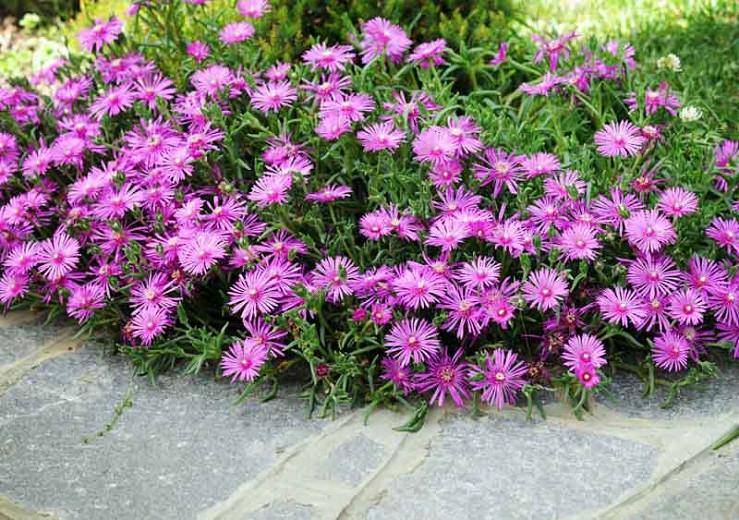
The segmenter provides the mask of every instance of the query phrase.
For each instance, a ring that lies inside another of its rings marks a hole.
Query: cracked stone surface
[[[236,488],[270,466],[284,449],[323,427],[327,422],[306,419],[303,404],[290,397],[283,397],[267,403],[249,402],[238,407],[233,406],[234,392],[209,379],[162,378],[156,388],[144,379],[131,380],[130,369],[123,358],[100,355],[100,349],[91,346],[76,353],[48,361],[13,386],[0,401],[0,492],[27,507],[50,512],[60,519],[177,519],[194,518],[197,511],[225,498]],[[99,437],[114,417],[115,411],[127,398],[131,402],[108,432]]]
[[[300,504],[290,501],[277,502],[268,507],[249,515],[249,520],[311,520],[313,515],[312,511],[312,507]]]
[[[614,437],[581,433],[553,426],[543,422],[534,423],[492,415],[475,420],[464,414],[455,414],[442,422],[438,438],[433,441],[426,462],[411,475],[404,476],[389,485],[386,497],[369,512],[368,519],[451,518],[461,510],[470,518],[503,518],[512,519],[557,518],[607,505],[615,497],[648,480],[652,473],[657,453],[651,446]]]
[[[431,520],[452,518],[671,519],[734,520],[739,517],[739,441],[713,452],[710,445],[739,421],[739,364],[723,366],[720,378],[685,392],[672,408],[660,408],[664,394],[643,401],[637,379],[620,374],[610,389],[614,399],[600,399],[593,414],[577,422],[562,404],[547,404],[550,419],[527,421],[521,410],[491,411],[479,418],[452,409],[431,411],[424,429],[415,434],[393,431],[408,418],[385,410],[376,412],[365,426],[362,411],[345,412],[335,421],[305,418],[305,406],[292,390],[265,404],[255,399],[234,407],[237,390],[210,377],[162,376],[154,387],[146,378],[133,378],[126,358],[109,354],[99,343],[23,366],[19,377],[9,380],[0,399],[0,518],[15,520],[190,519],[319,520],[340,518],[344,520]],[[58,339],[60,328],[0,321],[0,387],[6,374],[2,370]]]
[[[377,467],[382,458],[384,447],[361,434],[333,449],[326,459],[322,476],[331,480],[339,480],[354,485],[359,484],[371,470]]]

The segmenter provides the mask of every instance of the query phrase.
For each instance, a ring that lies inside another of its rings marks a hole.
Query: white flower
[[[658,69],[664,69],[671,70],[677,72],[681,72],[681,59],[676,55],[671,53],[666,56],[662,57],[657,60],[657,65]]]
[[[698,107],[692,106],[685,106],[680,110],[679,115],[680,119],[684,122],[693,122],[701,119],[702,115],[702,111]]]

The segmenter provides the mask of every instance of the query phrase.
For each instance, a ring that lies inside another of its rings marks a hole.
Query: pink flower
[[[557,307],[563,298],[567,297],[568,293],[568,284],[562,273],[550,268],[541,268],[530,274],[527,281],[523,286],[524,299],[530,303],[534,308],[544,311]]]
[[[656,257],[648,256],[643,258],[639,258],[629,263],[627,275],[627,280],[636,290],[640,295],[650,298],[667,295],[673,293],[677,288],[682,278],[682,273],[676,269],[674,262],[670,257]]]
[[[278,303],[279,292],[275,283],[271,278],[268,272],[255,270],[247,273],[242,273],[228,292],[230,309],[235,313],[240,312],[243,321],[251,320],[260,314],[266,314],[274,311]]]
[[[268,0],[238,0],[236,6],[237,10],[242,16],[254,19],[258,19],[271,10],[271,7]]]
[[[136,99],[136,96],[131,89],[131,85],[126,84],[113,87],[95,100],[90,106],[90,112],[97,120],[101,120],[105,115],[110,116],[115,116],[125,111],[133,105]]]
[[[414,319],[405,319],[394,325],[385,337],[385,345],[388,353],[393,355],[399,361],[401,366],[407,366],[411,363],[421,363],[438,354],[441,347],[436,328],[424,319],[412,318]]]
[[[82,48],[88,52],[98,52],[106,45],[113,43],[123,31],[123,24],[117,17],[111,17],[106,23],[101,20],[97,20],[91,28],[84,29],[79,32],[78,37],[79,42]]]
[[[577,223],[562,232],[556,241],[562,250],[563,255],[566,260],[580,260],[584,259],[590,261],[594,260],[597,255],[601,245],[596,236],[596,231],[593,227],[583,223]]]
[[[377,123],[369,125],[357,133],[357,137],[362,144],[365,152],[374,152],[384,150],[396,150],[405,139],[405,133],[397,129],[392,122],[385,122],[383,123]]]
[[[606,364],[605,351],[603,344],[599,339],[594,336],[586,334],[571,337],[565,346],[562,356],[564,363],[570,370],[575,371],[582,367],[589,365],[596,369]]]
[[[340,70],[344,70],[346,64],[351,63],[354,59],[355,55],[351,46],[347,45],[334,45],[329,47],[324,43],[319,43],[314,45],[308,50],[303,53],[302,58],[305,63],[311,66],[312,71],[323,69],[332,72]]]
[[[501,64],[506,61],[509,46],[509,42],[504,41],[500,43],[495,55],[488,64],[495,67]]]
[[[539,46],[534,58],[534,63],[538,63],[548,56],[549,70],[553,73],[557,68],[560,56],[566,59],[570,57],[570,51],[568,47],[569,42],[580,35],[573,31],[562,36],[549,40],[540,35],[536,34],[532,35],[532,38]]]
[[[274,112],[278,112],[281,108],[289,106],[297,99],[297,90],[291,86],[288,81],[282,81],[280,82],[267,82],[257,87],[251,97],[251,102],[252,106],[265,113]]]
[[[341,186],[333,184],[329,184],[317,192],[308,193],[305,197],[305,200],[309,202],[324,203],[334,202],[335,200],[348,198],[352,194],[352,189],[347,186]]]
[[[263,208],[275,204],[284,204],[288,199],[288,193],[292,185],[292,176],[281,174],[273,174],[261,176],[252,187],[247,197],[248,200],[255,202],[258,206]]]
[[[363,39],[361,43],[362,53],[362,61],[365,65],[378,57],[386,55],[391,62],[396,63],[400,62],[405,51],[411,46],[412,42],[407,36],[404,30],[400,27],[382,18],[376,17],[363,24],[362,29]]]
[[[18,274],[9,272],[5,272],[0,279],[0,302],[7,306],[14,300],[25,295],[29,287],[30,280],[26,274]]]
[[[688,282],[689,286],[700,292],[704,295],[712,289],[725,285],[727,281],[727,275],[725,270],[716,263],[696,255],[689,260]]]
[[[705,304],[699,293],[692,289],[685,289],[676,293],[671,296],[668,311],[671,317],[677,321],[682,325],[696,325],[702,323],[703,319],[703,314],[706,309]]]
[[[501,150],[492,148],[487,148],[484,153],[480,163],[473,165],[475,176],[483,186],[493,183],[493,197],[498,197],[504,185],[512,195],[517,193],[517,185],[521,177],[522,171],[520,166],[519,157]]]
[[[269,352],[265,345],[247,339],[237,341],[230,346],[228,352],[224,354],[220,364],[224,377],[231,377],[231,382],[241,381],[245,381],[249,382],[258,377],[260,369],[267,359]]]
[[[443,57],[443,55],[446,50],[446,41],[442,38],[430,42],[419,44],[408,57],[407,61],[410,62],[417,63],[423,68],[428,68],[432,66],[438,66],[446,63]]]
[[[413,390],[414,386],[411,367],[402,365],[400,361],[391,357],[384,357],[381,362],[382,368],[383,370],[380,376],[382,380],[392,381],[398,389],[403,391],[404,395],[408,394]]]
[[[213,64],[204,69],[199,70],[192,75],[190,80],[196,91],[213,97],[217,95],[232,84],[234,80],[233,74],[229,68],[219,64]]]
[[[217,234],[210,232],[198,232],[182,245],[178,252],[178,258],[184,270],[190,274],[199,275],[205,274],[222,259],[226,257],[226,250],[227,244],[224,238]]]
[[[359,276],[359,270],[349,258],[342,256],[337,256],[323,259],[316,267],[313,274],[313,282],[318,289],[325,289],[327,294],[327,301],[334,303],[338,303],[353,292],[350,287],[351,283],[357,280]]]
[[[600,383],[600,377],[597,373],[594,366],[586,364],[578,366],[575,370],[575,374],[579,381],[585,388],[590,389],[596,386]]]
[[[340,115],[335,114],[322,118],[315,130],[317,135],[328,141],[332,141],[337,139],[342,135],[350,131],[351,129],[351,123],[349,119]]]
[[[364,236],[372,240],[378,240],[383,236],[387,236],[392,232],[392,228],[386,215],[380,210],[365,214],[360,220],[360,233]]]
[[[486,356],[483,367],[473,366],[470,371],[470,376],[474,378],[479,375],[480,380],[472,379],[472,390],[482,390],[482,400],[501,409],[507,404],[515,404],[516,394],[527,382],[523,377],[527,372],[526,364],[518,360],[518,355],[510,350],[496,349],[491,356]]]
[[[150,307],[135,315],[131,320],[130,325],[132,336],[139,339],[143,345],[149,346],[157,336],[161,335],[172,323],[169,313],[164,309],[157,307]]]
[[[500,264],[490,257],[477,257],[473,260],[462,264],[456,273],[456,279],[460,281],[465,287],[477,289],[484,289],[492,286],[498,282],[501,268]]]
[[[465,287],[461,289],[454,284],[449,283],[446,292],[442,295],[437,308],[448,311],[448,319],[443,323],[442,328],[448,331],[455,331],[456,335],[459,339],[463,339],[468,334],[474,336],[480,335],[484,321],[484,312],[480,304],[480,299],[476,291]]]
[[[645,209],[641,201],[631,194],[624,194],[617,188],[613,188],[610,193],[610,198],[603,195],[598,196],[592,203],[592,210],[598,223],[613,226],[619,233],[623,233],[623,227],[625,222],[633,213]]]
[[[3,260],[3,265],[5,272],[20,275],[28,274],[40,261],[39,252],[39,244],[35,242],[24,242],[12,248],[7,254]]]
[[[739,253],[739,223],[735,218],[727,219],[716,217],[706,231],[706,235],[715,241],[720,246],[725,248],[730,252]]]
[[[658,204],[658,208],[662,210],[666,215],[676,217],[681,217],[695,212],[698,207],[698,200],[694,193],[682,188],[677,187],[675,188],[668,188],[661,193]]]
[[[61,229],[57,230],[52,238],[47,239],[40,243],[38,252],[39,270],[48,280],[54,280],[59,278],[73,270],[77,264],[80,255],[79,253],[80,245],[78,241],[67,234]]]
[[[210,52],[209,48],[207,44],[201,41],[195,41],[191,42],[187,45],[186,50],[187,54],[193,58],[195,62],[199,63],[205,60],[209,56]]]
[[[671,223],[657,210],[642,210],[631,215],[625,222],[625,232],[629,243],[640,251],[645,254],[658,252],[662,247],[675,241],[676,237],[675,231]]]
[[[395,287],[397,295],[403,305],[412,309],[423,309],[428,308],[431,304],[435,304],[444,293],[447,283],[443,278],[433,273],[430,269],[422,267],[410,267],[405,269],[395,281]]]
[[[556,172],[560,169],[560,163],[557,157],[552,154],[544,152],[539,152],[529,156],[525,156],[520,159],[520,166],[528,179]]]
[[[101,286],[93,282],[80,286],[74,287],[67,303],[67,312],[70,317],[77,319],[79,323],[85,322],[93,315],[95,311],[105,306],[105,291]]]
[[[418,376],[416,388],[420,392],[434,391],[429,401],[431,405],[437,403],[441,408],[444,404],[447,393],[458,407],[462,407],[465,399],[470,398],[466,377],[468,366],[466,362],[459,362],[464,350],[460,348],[455,353],[453,357],[449,356],[446,349],[428,363],[428,370]]]
[[[437,221],[429,230],[428,236],[425,242],[428,245],[440,247],[443,252],[447,252],[457,248],[462,241],[469,237],[469,230],[467,225],[462,221],[456,218],[447,218]]]
[[[598,151],[601,155],[609,157],[636,155],[640,150],[644,142],[639,129],[631,123],[627,121],[623,121],[616,123],[611,123],[604,126],[604,128],[595,134],[595,142],[598,146]]]
[[[220,40],[227,45],[231,45],[245,41],[251,38],[255,32],[254,26],[248,22],[233,22],[224,26],[219,35]]]
[[[672,331],[668,331],[655,339],[652,351],[652,356],[655,363],[658,367],[672,372],[682,370],[687,367],[688,357],[690,346],[683,336]]]
[[[636,327],[647,315],[639,299],[631,290],[620,287],[604,289],[596,300],[605,319],[610,322],[619,324],[625,327],[631,323]]]

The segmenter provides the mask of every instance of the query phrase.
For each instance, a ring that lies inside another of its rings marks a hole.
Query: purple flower
[[[260,369],[268,357],[268,350],[265,345],[254,342],[247,339],[235,342],[229,348],[228,352],[224,353],[220,366],[225,377],[231,377],[231,382],[241,381],[245,381],[249,382],[258,377]]]
[[[496,349],[491,356],[486,356],[483,367],[473,366],[470,371],[470,377],[482,376],[480,380],[471,380],[473,390],[482,390],[482,400],[501,409],[507,404],[515,404],[517,392],[527,383],[523,376],[528,372],[524,363],[518,360],[517,354],[509,350]]]
[[[523,286],[524,299],[530,303],[534,308],[544,311],[557,307],[563,298],[566,298],[569,292],[567,282],[562,273],[550,268],[542,268],[530,274],[528,280]]]
[[[385,19],[377,17],[365,22],[362,26],[362,32],[363,38],[361,43],[362,53],[362,62],[366,64],[378,57],[385,55],[391,62],[396,63],[400,62],[405,51],[411,46],[412,42],[401,27],[392,23]]]
[[[603,156],[612,157],[620,156],[624,157],[635,155],[641,150],[644,140],[638,128],[628,121],[621,121],[621,122],[608,124],[595,134],[595,142],[598,148],[598,152]]]
[[[462,407],[465,399],[470,397],[466,376],[468,369],[467,363],[460,361],[463,351],[460,347],[451,358],[445,349],[428,363],[428,368],[426,372],[418,375],[416,387],[419,392],[428,392],[434,390],[430,400],[430,404],[437,403],[439,407],[443,407],[447,393],[458,407]]]
[[[575,372],[580,368],[590,366],[596,369],[606,364],[605,354],[605,350],[602,342],[594,336],[587,334],[584,334],[570,338],[565,347],[562,357],[565,365],[571,370]]]
[[[637,326],[646,316],[646,312],[637,296],[631,290],[620,287],[604,289],[597,299],[597,303],[604,318],[611,323],[617,323],[625,327],[631,323]]]
[[[685,369],[687,365],[690,348],[688,343],[682,335],[671,331],[664,333],[655,339],[652,351],[652,356],[655,363],[658,367],[672,372]]]
[[[248,22],[233,22],[224,26],[220,33],[219,37],[222,42],[227,45],[233,45],[248,40],[254,35],[255,31],[254,26]]]
[[[446,50],[446,41],[442,38],[430,42],[419,44],[408,57],[407,62],[418,63],[420,67],[425,68],[441,65],[446,63],[443,57],[443,55]]]
[[[123,24],[117,17],[111,17],[106,23],[101,20],[97,20],[92,27],[81,30],[78,35],[79,42],[82,48],[88,52],[98,52],[106,45],[113,43],[123,31]]]
[[[665,245],[673,243],[676,238],[676,234],[672,225],[669,220],[656,210],[643,210],[635,213],[628,218],[624,223],[626,236],[630,244],[635,247],[644,254],[651,254],[659,252]]]
[[[302,58],[305,63],[311,66],[312,70],[327,70],[331,72],[344,70],[346,64],[351,63],[354,59],[355,55],[351,46],[347,45],[334,45],[329,47],[324,43],[318,43],[303,53]]]
[[[352,261],[348,258],[343,256],[337,256],[324,259],[315,268],[314,273],[313,282],[318,289],[325,289],[327,294],[327,300],[332,303],[339,303],[345,297],[352,294],[351,283],[357,280],[359,276],[359,271]]]
[[[385,346],[388,347],[387,352],[397,358],[401,366],[408,366],[411,362],[416,363],[425,362],[438,353],[441,347],[436,328],[428,322],[422,319],[415,318],[403,320],[393,326],[390,331],[385,337]]]

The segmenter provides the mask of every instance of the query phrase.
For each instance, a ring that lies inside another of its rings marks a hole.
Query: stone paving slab
[[[616,380],[613,400],[599,401],[593,414],[578,422],[563,404],[547,404],[548,419],[527,420],[522,410],[490,411],[477,418],[457,409],[432,410],[422,431],[414,434],[392,430],[407,419],[403,414],[379,409],[365,425],[363,410],[347,411],[334,420],[306,419],[304,403],[291,391],[266,404],[255,400],[233,406],[237,390],[211,377],[161,377],[155,387],[146,379],[133,377],[127,360],[93,343],[75,349],[67,338],[60,343],[60,329],[46,329],[23,321],[0,320],[0,352],[10,364],[0,364],[0,519],[22,520],[173,519],[227,520],[422,519],[476,518],[673,519],[737,520],[739,513],[736,491],[739,480],[739,441],[714,452],[710,445],[739,423],[739,367],[729,364],[720,377],[669,409],[661,409],[659,398],[638,401],[638,383],[627,376]]]

